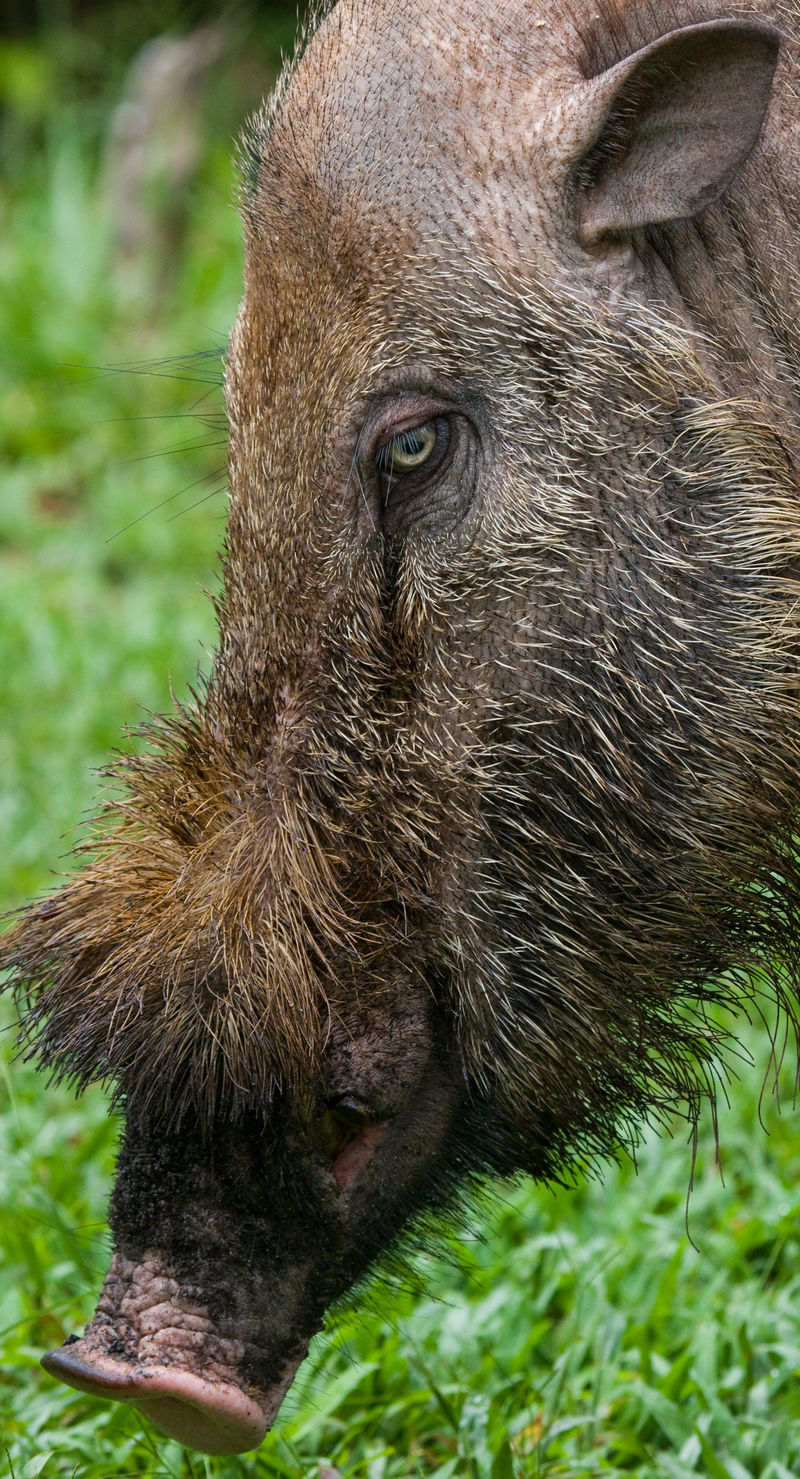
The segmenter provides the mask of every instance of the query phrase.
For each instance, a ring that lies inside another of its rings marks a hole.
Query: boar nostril
[[[50,1374],[71,1386],[95,1396],[122,1401],[137,1408],[165,1435],[197,1450],[213,1456],[228,1456],[252,1450],[261,1442],[290,1378],[286,1382],[268,1414],[245,1392],[229,1383],[210,1381],[185,1370],[169,1367],[142,1368],[132,1363],[128,1368],[117,1361],[104,1362],[100,1357],[88,1362],[72,1352],[69,1345],[44,1356],[41,1364]]]

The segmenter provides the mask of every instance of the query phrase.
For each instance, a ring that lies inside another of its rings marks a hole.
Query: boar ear
[[[771,25],[758,21],[719,20],[674,30],[589,82],[572,120],[581,138],[576,137],[579,233],[583,243],[590,246],[608,233],[619,233],[696,214],[718,198],[740,169],[756,142],[767,106],[781,38]]]

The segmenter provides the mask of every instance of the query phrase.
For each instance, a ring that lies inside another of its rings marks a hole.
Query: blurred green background
[[[680,1120],[674,1141],[643,1140],[638,1178],[628,1160],[574,1191],[503,1185],[432,1250],[417,1249],[334,1318],[314,1344],[278,1426],[255,1456],[207,1461],[157,1437],[136,1414],[59,1387],[38,1368],[40,1354],[90,1317],[109,1249],[104,1217],[116,1135],[99,1092],[76,1101],[12,1059],[12,1031],[7,1028],[0,1092],[0,1474],[106,1479],[116,1476],[342,1476],[459,1475],[490,1479],[527,1475],[710,1475],[714,1479],[790,1479],[800,1473],[800,1151],[787,1069],[782,1117],[770,1093],[758,1104],[770,1046],[764,1031],[744,1031],[755,1067],[741,1059],[720,1124],[726,1182],[716,1166],[710,1116],[704,1121],[685,1235],[691,1155]],[[221,362],[242,278],[232,144],[243,120],[270,86],[297,23],[292,5],[212,7],[169,0],[140,4],[6,0],[0,20],[0,797],[3,907],[50,887],[99,786],[96,770],[145,710],[161,710],[183,694],[214,643],[210,589],[225,515]]]

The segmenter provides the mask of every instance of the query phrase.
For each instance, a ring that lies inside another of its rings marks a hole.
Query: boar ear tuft
[[[583,147],[576,170],[579,234],[584,245],[593,245],[604,236],[691,216],[713,203],[723,193],[745,161],[757,140],[769,99],[780,42],[779,31],[764,21],[718,20],[673,31],[587,83],[579,107],[580,120],[573,115]]]

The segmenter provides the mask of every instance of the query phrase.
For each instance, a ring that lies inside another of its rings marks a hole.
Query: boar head
[[[753,152],[771,95],[779,37],[759,15],[725,20],[696,5],[677,30],[657,25],[657,8],[603,2],[590,22],[548,3],[343,0],[318,19],[271,105],[253,123],[244,149],[245,295],[227,357],[231,500],[215,666],[196,702],[153,728],[147,753],[122,761],[123,796],[103,814],[85,870],[19,920],[5,948],[25,992],[24,1039],[40,1061],[78,1082],[109,1081],[127,1118],[110,1216],[116,1251],[94,1321],[44,1363],[69,1383],[136,1404],[167,1432],[209,1453],[239,1452],[258,1443],[326,1309],[419,1212],[448,1202],[472,1176],[517,1168],[547,1179],[617,1150],[639,1123],[700,1102],[719,1041],[706,1008],[736,1001],[780,954],[797,969],[796,869],[790,844],[798,793],[798,495],[780,313],[726,287],[763,179]]]

